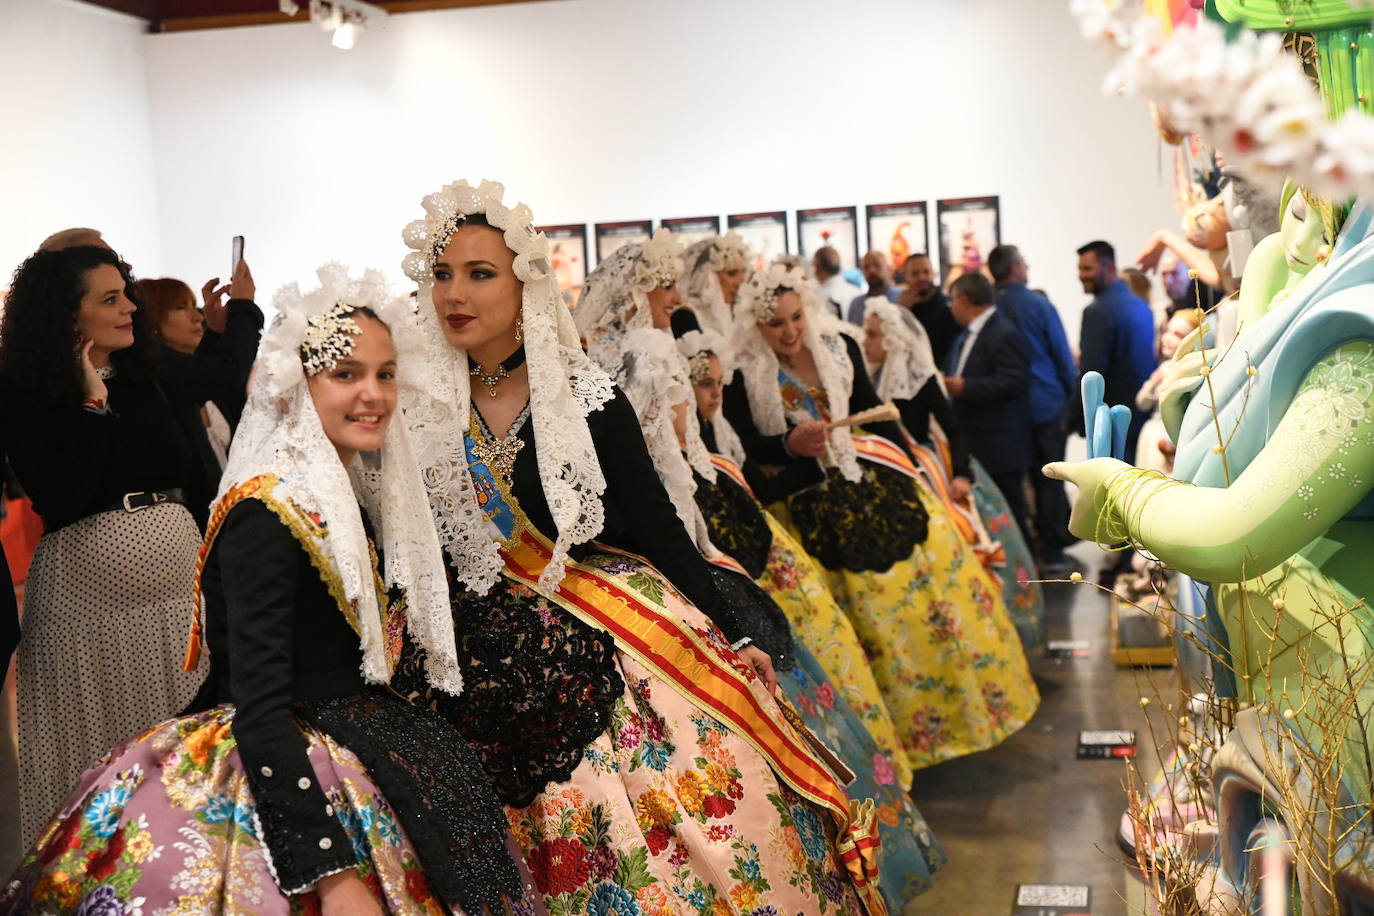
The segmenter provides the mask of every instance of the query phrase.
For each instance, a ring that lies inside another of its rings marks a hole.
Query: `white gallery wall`
[[[162,237],[158,224],[152,132],[148,114],[146,22],[71,0],[0,0],[0,289],[6,288],[13,269],[53,230],[74,225],[98,225],[122,243],[137,268],[161,264]]]
[[[392,16],[346,52],[333,48],[318,27],[302,24],[143,36],[140,51],[114,60],[96,52],[129,40],[129,22],[88,13],[108,34],[76,43],[60,33],[40,47],[17,48],[44,72],[79,72],[29,109],[61,104],[67,117],[45,112],[27,150],[0,143],[0,180],[23,195],[24,217],[0,230],[0,259],[11,265],[46,227],[73,222],[100,223],[143,274],[166,272],[194,283],[228,270],[230,236],[244,233],[258,284],[268,291],[331,258],[399,273],[400,233],[424,193],[454,178],[498,178],[545,223],[608,221],[902,201],[1000,194],[1003,238],[1022,245],[1038,284],[1058,302],[1074,335],[1084,297],[1076,284],[1074,247],[1093,237],[1108,238],[1129,258],[1155,227],[1175,224],[1167,170],[1142,102],[1102,97],[1103,60],[1078,34],[1063,0],[549,0],[535,3]],[[82,122],[123,108],[117,165]],[[107,169],[120,199],[71,192],[68,171]],[[12,61],[8,26],[0,29],[0,90],[10,94],[14,75],[26,97],[33,82]],[[4,0],[0,25],[7,25],[10,4],[74,16],[69,0]],[[157,212],[123,213],[130,193]],[[142,64],[147,73],[143,95],[126,87]]]

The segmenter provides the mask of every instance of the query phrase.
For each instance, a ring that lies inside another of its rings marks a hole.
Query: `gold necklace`
[[[498,438],[490,432],[485,421],[474,406],[473,441],[473,454],[508,486],[510,482],[516,460],[525,443],[516,431],[524,415],[517,418],[506,438]]]

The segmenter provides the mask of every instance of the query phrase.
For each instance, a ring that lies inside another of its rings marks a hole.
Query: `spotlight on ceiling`
[[[331,35],[331,43],[334,47],[347,50],[353,47],[360,32],[368,28],[388,15],[386,10],[362,0],[309,0],[310,19]],[[279,8],[282,13],[292,16],[299,12],[299,5],[291,0],[279,0]]]

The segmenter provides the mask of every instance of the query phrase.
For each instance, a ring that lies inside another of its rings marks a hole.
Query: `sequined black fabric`
[[[613,705],[626,688],[616,664],[613,638],[574,619],[529,588],[502,579],[483,597],[455,587],[453,605],[456,639],[464,683],[462,695],[455,697],[428,689],[424,676],[422,652],[407,641],[393,685],[402,693],[434,709],[454,724],[477,752],[503,803],[524,808],[551,782],[565,782],[582,760],[584,748],[609,727]]]
[[[754,582],[738,572],[712,565],[711,570],[717,589],[734,610],[741,624],[756,645],[770,656],[775,669],[779,671],[790,670],[795,664],[795,652],[790,624],[783,611],[764,590]]]
[[[507,845],[508,823],[477,755],[443,718],[378,690],[359,695],[298,702],[292,706],[299,719],[345,745],[361,760],[396,813],[419,858],[429,884],[444,901],[467,912],[504,913],[523,896],[521,875]]]
[[[921,501],[916,482],[900,472],[861,460],[862,478],[855,483],[847,480],[832,468],[821,485],[801,491],[788,499],[788,507],[805,549],[829,570],[847,569],[854,572],[887,570],[898,561],[908,558],[927,535],[928,515]]]
[[[713,483],[694,473],[697,488],[695,498],[707,524],[712,543],[740,563],[755,580],[763,573],[771,549],[773,536],[757,500],[731,477],[723,472],[717,472],[717,480]]]

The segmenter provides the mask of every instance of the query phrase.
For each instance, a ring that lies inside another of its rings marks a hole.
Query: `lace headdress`
[[[319,546],[356,617],[363,653],[362,674],[370,683],[387,684],[392,674],[384,621],[373,574],[372,556],[359,505],[360,501],[374,524],[385,565],[385,582],[406,590],[408,627],[412,640],[426,650],[429,682],[437,688],[457,694],[463,685],[457,662],[447,580],[439,542],[427,513],[425,492],[407,430],[398,416],[388,426],[381,452],[357,455],[346,469],[326,435],[307,387],[307,377],[329,368],[351,352],[358,329],[356,309],[366,307],[388,326],[397,355],[398,384],[413,385],[423,357],[419,332],[406,298],[391,296],[380,273],[370,270],[354,281],[343,266],[330,263],[317,271],[321,288],[304,295],[295,283],[280,290],[273,301],[277,313],[263,340],[247,402],[230,451],[216,501],[243,484],[268,474],[278,478],[271,491],[275,500],[298,509],[315,520]]]
[[[432,305],[433,267],[459,225],[470,215],[483,214],[488,224],[504,234],[505,245],[515,253],[514,272],[523,285],[521,312],[530,388],[530,404],[542,489],[558,531],[553,554],[540,583],[551,589],[561,580],[569,546],[592,540],[603,528],[605,481],[586,418],[613,397],[612,379],[583,353],[572,317],[564,303],[551,266],[549,240],[535,230],[528,206],[505,207],[503,185],[485,180],[476,188],[461,180],[423,198],[425,217],[409,224],[402,235],[411,252],[402,263],[407,276],[419,283],[418,312],[426,349],[425,377],[416,391],[404,396],[405,419],[415,442],[439,536],[460,579],[476,592],[485,593],[496,580],[502,567],[498,532],[488,524],[478,504],[464,448],[471,410],[467,353],[449,345]]]
[[[670,230],[660,227],[648,242],[623,245],[588,275],[574,315],[577,329],[587,343],[587,351],[597,363],[611,373],[615,373],[623,347],[622,338],[635,328],[652,328],[652,316],[647,294],[657,287],[669,287],[681,277],[683,271],[682,248]]]
[[[713,356],[719,360],[722,368],[724,384],[728,384],[733,376],[734,369],[731,349],[723,336],[713,331],[692,330],[678,339],[677,346],[679,352],[687,362],[690,382],[695,385],[709,369],[709,358]],[[710,421],[717,449],[741,467],[746,459],[741,441],[722,410],[718,409]],[[715,481],[713,468],[713,474],[707,478]]]
[[[696,485],[692,475],[693,468],[714,483],[716,474],[700,434],[691,384],[685,373],[686,363],[677,351],[672,336],[662,330],[639,328],[627,333],[617,382],[635,408],[650,455],[680,518],[698,546],[709,554],[711,550],[705,522],[695,501]],[[688,406],[686,443],[680,444],[673,424],[674,406],[685,402]]]
[[[931,346],[924,327],[908,311],[879,295],[865,299],[865,318],[876,314],[880,320],[886,357],[881,367],[868,367],[871,375],[876,368],[880,370],[876,386],[878,395],[883,401],[905,400],[915,397],[931,377],[937,377],[937,382],[943,389],[943,383],[939,381]]]
[[[739,233],[732,231],[724,235],[701,240],[688,247],[684,255],[686,274],[683,281],[683,293],[689,304],[696,313],[704,326],[721,334],[730,334],[733,323],[733,303],[725,303],[718,276],[718,272],[746,269],[751,254]]]
[[[812,355],[832,419],[846,416],[853,382],[853,369],[844,340],[838,331],[818,320],[820,310],[814,288],[800,269],[773,262],[767,269],[755,273],[741,290],[736,312],[735,336],[737,368],[745,380],[752,417],[761,432],[767,435],[778,435],[788,432],[788,415],[782,399],[779,377],[780,365],[776,354],[763,338],[758,327],[772,319],[780,295],[789,290],[799,293],[808,321],[802,341]],[[849,429],[841,427],[831,431],[829,437],[829,459],[849,481],[857,481],[861,474]],[[795,422],[809,418],[804,412],[798,411],[790,418]]]

